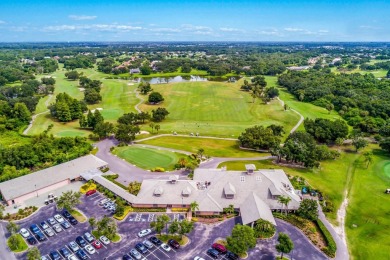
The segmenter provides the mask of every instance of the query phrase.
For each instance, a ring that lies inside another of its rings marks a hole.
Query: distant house
[[[295,71],[307,70],[311,68],[310,66],[290,66],[292,67],[287,67],[288,70]]]
[[[138,68],[134,69],[130,69],[130,74],[135,74],[140,73],[140,69]]]

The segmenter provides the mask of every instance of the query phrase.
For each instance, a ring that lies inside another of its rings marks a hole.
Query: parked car
[[[21,233],[22,237],[27,238],[30,236],[30,233],[27,229],[23,228],[20,230],[20,235]]]
[[[238,260],[239,258],[240,257],[236,254],[232,252],[228,251],[225,256],[225,258],[229,259],[230,260]]]
[[[171,251],[171,246],[170,248],[167,244],[163,243],[162,242],[161,247],[162,249],[167,252]]]
[[[45,256],[41,256],[40,260],[50,260]]]
[[[162,241],[157,238],[158,237],[153,236],[148,239],[154,244],[158,246],[160,246],[162,243]]]
[[[46,229],[50,227],[46,224],[47,223],[43,221],[43,222],[40,223],[41,228],[44,229]]]
[[[76,254],[78,258],[84,260],[88,259],[88,257],[85,252],[81,249],[77,251]]]
[[[76,243],[82,248],[84,248],[87,244],[85,240],[80,236],[79,235],[76,239]]]
[[[70,224],[69,223],[65,221],[66,222],[61,223],[61,226],[65,229],[66,229],[70,228]]]
[[[106,209],[111,206],[111,203],[108,203],[108,202],[104,204],[103,207],[104,208]]]
[[[67,259],[70,260],[78,260],[78,258],[74,255],[69,256]]]
[[[60,254],[64,256],[65,258],[71,255],[71,252],[65,247],[64,247],[59,250]]]
[[[32,245],[33,245],[37,244],[37,240],[32,236],[31,236],[26,239],[29,244]]]
[[[110,240],[105,236],[101,236],[100,239],[101,242],[105,245],[106,245],[110,244]]]
[[[36,224],[32,224],[30,227],[31,232],[35,235],[40,232],[40,230]]]
[[[135,247],[137,250],[143,254],[146,254],[148,251],[146,247],[141,243],[137,243]]]
[[[91,255],[95,253],[96,253],[96,252],[95,248],[90,245],[86,245],[84,249],[84,250],[90,254]]]
[[[53,260],[57,260],[61,259],[61,257],[57,251],[51,251],[50,254],[49,253],[51,259]]]
[[[51,237],[55,235],[54,231],[50,228],[46,229],[45,228],[45,232],[48,237]]]
[[[97,249],[98,249],[102,248],[102,245],[100,241],[98,240],[96,240],[92,242],[91,245],[92,245]]]
[[[73,252],[77,252],[80,248],[77,244],[76,242],[72,241],[69,243],[69,247]]]
[[[62,231],[62,229],[60,225],[58,224],[54,225],[53,224],[53,228],[56,233],[58,233]]]
[[[78,221],[72,216],[67,220],[73,225],[79,224],[78,223]]]
[[[173,239],[171,239],[168,241],[168,245],[175,249],[179,249],[180,248],[180,244],[175,240]]]
[[[57,223],[54,218],[50,218],[46,221],[51,225],[55,225]]]
[[[86,196],[89,196],[97,192],[95,191],[97,190],[90,190],[86,192]]]
[[[62,213],[63,216],[67,219],[73,216],[66,210],[65,209]]]
[[[151,229],[143,229],[145,230],[141,230],[138,234],[138,237],[143,237],[151,233]]]
[[[41,242],[46,240],[47,239],[43,233],[39,232],[35,234],[36,239]]]
[[[102,206],[106,203],[112,200],[109,199],[107,198],[103,199],[99,202],[100,207],[101,206]]]
[[[65,221],[63,217],[61,215],[57,214],[55,216],[54,214],[54,219],[59,223],[63,223]]]
[[[215,259],[217,259],[219,255],[219,252],[217,250],[213,249],[208,249],[207,252],[208,255]]]
[[[130,255],[136,259],[141,259],[142,257],[142,255],[135,249],[131,249],[130,251]]]
[[[216,250],[220,253],[222,254],[226,254],[227,252],[227,251],[226,247],[220,244],[216,243],[215,242],[212,246],[212,248]]]
[[[133,260],[133,258],[128,255],[124,255],[122,258],[122,260]]]
[[[87,231],[84,235],[84,239],[90,243],[96,239],[89,233]]]
[[[143,241],[144,246],[149,249],[153,248],[153,244],[148,240],[144,240],[146,241]]]
[[[193,260],[206,260],[204,258],[197,256],[193,258],[195,259]]]

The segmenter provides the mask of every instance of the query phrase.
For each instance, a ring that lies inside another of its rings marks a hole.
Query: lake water
[[[159,84],[170,83],[181,82],[202,81],[211,81],[226,82],[230,80],[228,79],[236,81],[237,80],[241,78],[237,76],[226,78],[219,77],[209,78],[200,76],[196,76],[190,75],[192,76],[185,76],[165,77],[161,77],[141,78],[136,78],[134,79],[138,82],[145,81],[150,83],[151,84]]]

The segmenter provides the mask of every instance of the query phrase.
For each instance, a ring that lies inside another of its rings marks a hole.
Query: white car
[[[63,223],[65,221],[63,217],[61,215],[57,214],[55,215],[54,216],[55,220],[59,223]]]
[[[30,233],[27,229],[23,228],[20,230],[20,234],[25,238],[28,238],[30,235]]]
[[[142,230],[138,233],[138,237],[143,237],[151,233],[152,232],[151,229],[144,229],[146,230]]]
[[[80,248],[77,244],[76,242],[72,241],[69,243],[69,247],[74,253],[78,251]]]
[[[54,229],[56,233],[58,233],[62,231],[62,229],[59,224],[55,224],[57,225],[53,225],[53,229]]]
[[[96,251],[93,246],[92,246],[88,244],[89,245],[87,245],[84,247],[85,251],[86,251],[91,255],[95,253],[96,253]]]
[[[75,255],[71,255],[70,257],[69,255],[67,259],[70,260],[78,260],[78,259]]]
[[[110,244],[110,240],[105,236],[101,236],[100,239],[101,242],[105,245],[106,245]]]
[[[153,244],[148,240],[146,240],[142,242],[144,246],[148,248],[149,249],[153,248]]]
[[[197,256],[193,259],[196,260],[206,260],[204,258]]]
[[[51,237],[55,235],[53,230],[50,228],[49,228],[45,230],[45,232],[47,235],[47,236]]]
[[[167,244],[163,243],[162,242],[161,247],[162,249],[167,252],[171,251],[171,246],[170,248]]]

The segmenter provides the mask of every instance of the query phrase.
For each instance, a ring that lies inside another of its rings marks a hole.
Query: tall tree
[[[196,211],[200,210],[199,209],[199,205],[197,201],[194,201],[190,203],[191,212],[195,213],[194,214],[195,217],[196,215]]]
[[[364,160],[366,164],[366,168],[368,168],[368,166],[372,163],[373,159],[373,155],[372,152],[366,152],[362,155],[364,156]]]
[[[279,196],[278,198],[278,202],[285,206],[286,209],[285,210],[286,215],[287,215],[288,209],[288,205],[291,200],[291,198],[287,196]]]
[[[318,206],[317,201],[316,201],[309,199],[305,199],[303,200],[302,200],[299,207],[297,211],[297,214],[302,217],[313,221],[317,219],[318,217]]]
[[[290,253],[294,248],[294,245],[290,238],[287,234],[281,232],[280,234],[279,232],[278,242],[280,243],[275,246],[275,247],[278,252],[281,253],[281,258],[279,259],[283,259],[283,255],[286,254]]]
[[[71,190],[69,191],[63,192],[61,196],[59,198],[57,202],[57,208],[61,209],[65,209],[64,208],[70,211],[71,210],[76,206],[81,203],[80,196],[81,198],[81,193],[79,192],[75,192]]]
[[[88,219],[89,224],[92,230],[94,230],[94,228],[95,228],[97,224],[96,219],[95,217],[92,217]]]
[[[103,235],[112,240],[115,236],[117,232],[117,223],[114,219],[107,216],[104,216],[102,219],[97,222],[97,230],[99,234]]]
[[[367,146],[368,144],[368,143],[363,137],[357,136],[355,137],[354,137],[352,141],[352,144],[355,148],[357,153],[360,149],[361,149]]]
[[[179,223],[179,222],[176,218],[170,225],[168,229],[168,231],[170,234],[174,234],[178,232],[180,228]]]
[[[184,235],[189,233],[192,232],[192,231],[194,227],[194,223],[191,221],[187,221],[189,220],[185,219],[180,222],[179,223],[179,228],[180,226],[178,233],[183,237]]]
[[[30,248],[29,248],[26,256],[27,260],[40,260],[41,258],[41,254],[38,248],[36,247],[32,247]]]
[[[256,245],[256,239],[254,235],[254,230],[248,226],[239,224],[236,224],[233,229],[231,236],[227,237],[227,249],[236,254],[241,255],[247,252],[250,248],[254,248]]]
[[[137,126],[125,124],[118,124],[116,129],[115,138],[119,141],[123,142],[128,143],[134,140],[135,140],[135,136],[140,130],[141,129]]]
[[[7,226],[6,227],[8,232],[12,235],[16,234],[19,231],[20,227],[19,225],[11,221],[7,224]]]

